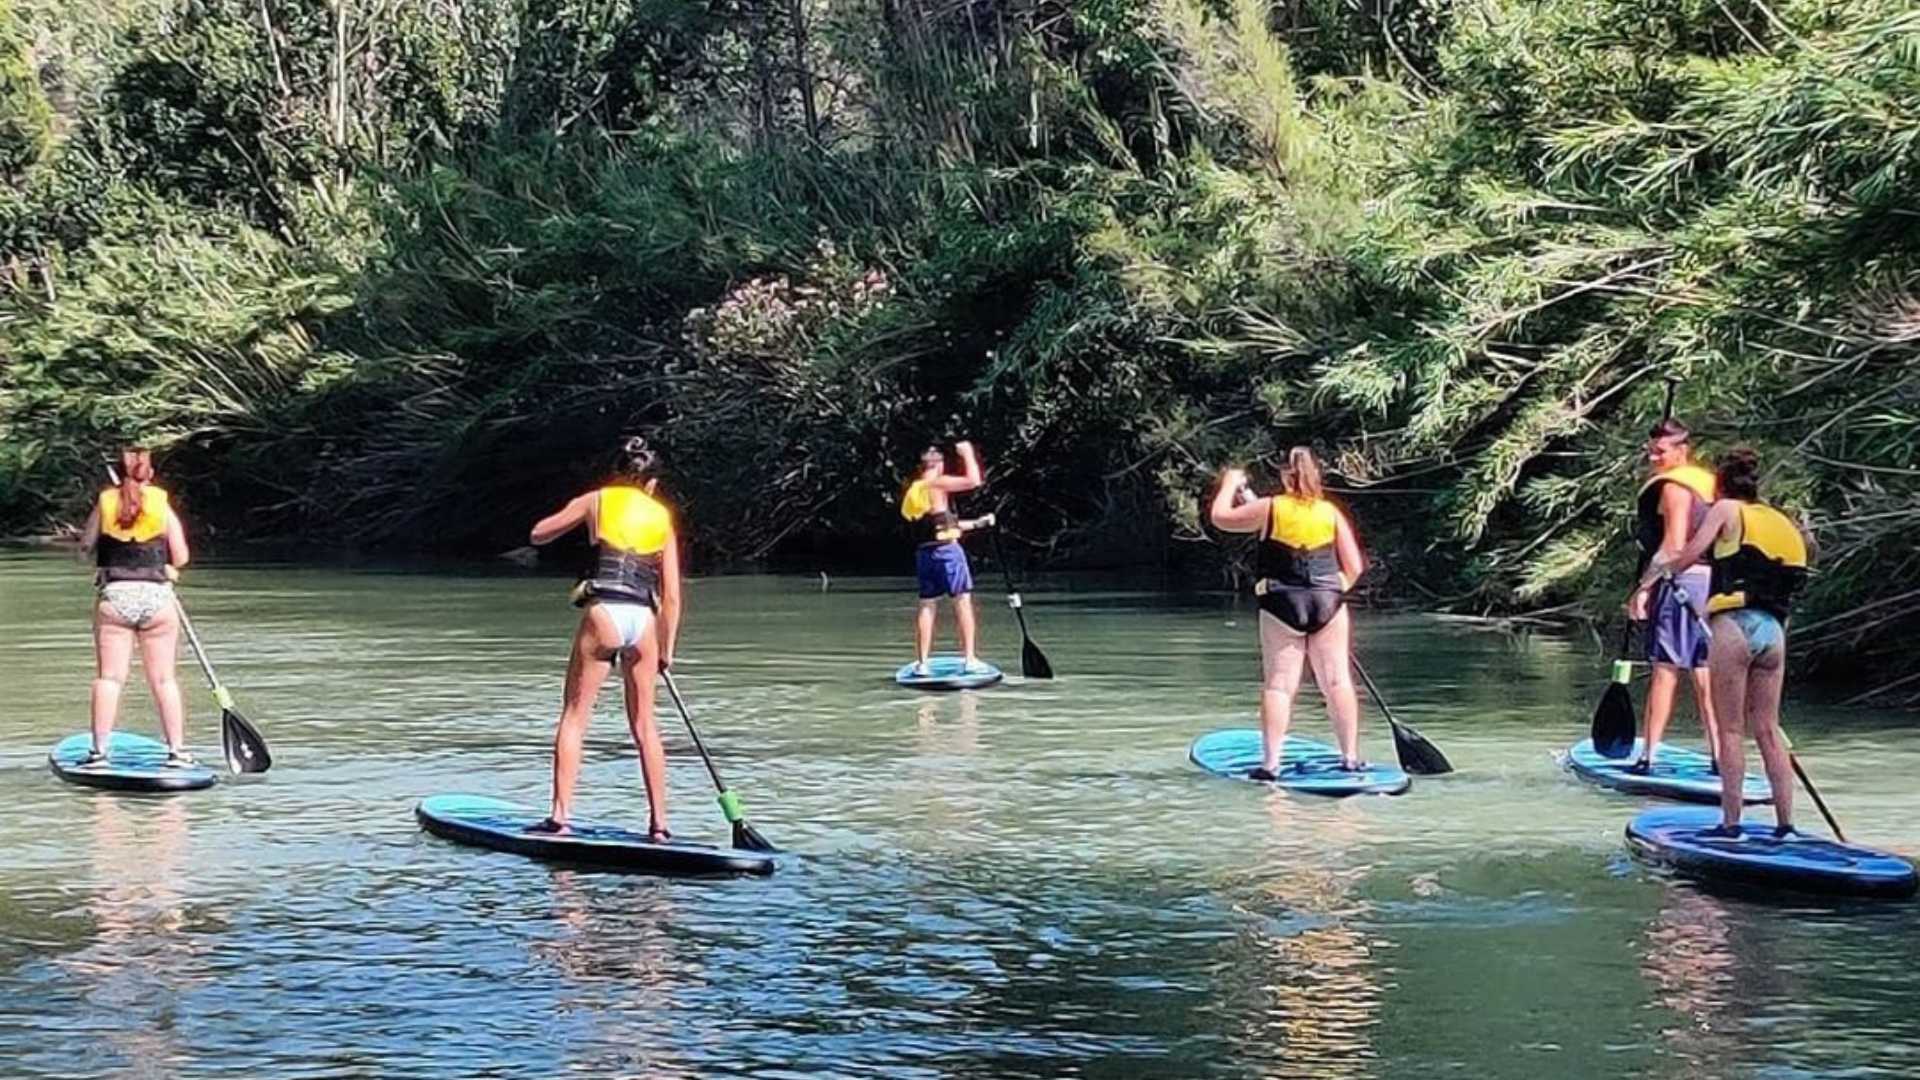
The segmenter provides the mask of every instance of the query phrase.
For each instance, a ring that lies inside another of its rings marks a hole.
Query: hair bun
[[[649,446],[644,436],[635,434],[625,437],[621,444],[621,454],[627,467],[633,472],[645,472],[651,470],[657,459],[657,454]]]

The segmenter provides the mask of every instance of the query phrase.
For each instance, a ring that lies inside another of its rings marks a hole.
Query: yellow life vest
[[[924,523],[924,527],[915,530],[923,543],[941,544],[956,541],[962,536],[957,515],[950,510],[935,511],[932,485],[922,477],[909,483],[902,495],[900,509],[902,517],[909,522]]]
[[[1269,521],[1262,537],[1256,560],[1256,574],[1267,587],[1333,589],[1343,588],[1335,546],[1340,518],[1339,510],[1326,499],[1304,499],[1283,493],[1272,498]]]
[[[662,555],[673,536],[672,514],[665,504],[639,488],[624,485],[601,488],[598,493],[596,558],[591,574],[574,587],[573,601],[577,607],[595,601],[630,603],[654,606],[663,566]]]
[[[1699,528],[1716,497],[1717,479],[1712,472],[1698,465],[1690,463],[1655,474],[1642,485],[1638,492],[1637,505],[1636,540],[1639,546],[1639,572],[1644,572],[1648,563],[1661,547],[1665,534],[1665,526],[1661,511],[1661,493],[1665,484],[1676,483],[1692,495],[1687,532],[1688,539]]]
[[[140,512],[129,526],[121,526],[119,519],[123,503],[120,488],[109,488],[101,491],[97,500],[100,535],[95,552],[99,580],[103,583],[118,581],[165,581],[169,552],[165,536],[170,515],[169,495],[157,485],[147,484],[142,489]]]
[[[1808,572],[1808,552],[1804,538],[1791,519],[1774,508],[1761,503],[1742,503],[1740,510],[1740,536],[1737,540],[1717,539],[1712,552],[1712,583],[1707,605],[1709,613],[1754,608],[1768,612],[1784,622],[1788,617],[1793,596],[1804,582]]]

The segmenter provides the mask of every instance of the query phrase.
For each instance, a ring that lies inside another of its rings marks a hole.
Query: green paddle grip
[[[224,710],[232,710],[234,706],[233,698],[224,686],[215,685],[214,694],[217,704]]]
[[[1618,659],[1612,662],[1612,681],[1621,684],[1626,684],[1632,682],[1632,661],[1622,659]]]
[[[738,823],[744,819],[744,813],[741,801],[732,791],[724,791],[717,796],[717,800],[727,820],[731,823]]]

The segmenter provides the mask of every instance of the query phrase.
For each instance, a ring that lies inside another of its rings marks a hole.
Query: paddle
[[[1783,728],[1779,728],[1779,733],[1793,771],[1807,791],[1837,840],[1843,843],[1847,842],[1844,832],[1798,758],[1793,752],[1792,742]],[[1698,623],[1704,636],[1711,640],[1713,636],[1710,625],[1693,603],[1686,589],[1675,582],[1674,589],[1676,598]]]
[[[1636,737],[1637,719],[1629,686],[1632,676],[1632,664],[1628,657],[1631,642],[1632,626],[1630,621],[1623,629],[1619,657],[1613,661],[1611,679],[1594,713],[1591,729],[1591,739],[1597,753],[1606,758],[1619,759],[1631,755]]]
[[[732,843],[735,848],[771,853],[776,853],[780,850],[763,837],[746,821],[741,801],[726,786],[700,736],[670,672],[663,667],[660,674],[676,707],[685,723],[718,793],[717,800],[732,829]]]
[[[996,559],[1000,564],[1005,581],[1009,605],[1016,614],[1023,640],[1022,651],[1022,672],[1025,677],[1036,679],[1051,679],[1055,676],[1047,658],[1031,637],[1024,616],[1022,599],[1013,582],[1008,564],[996,531],[989,531]]]
[[[1440,775],[1452,772],[1454,768],[1439,748],[1415,729],[1401,723],[1356,655],[1350,655],[1351,662],[1389,722],[1399,763],[1406,772],[1417,775]]]
[[[193,652],[205,675],[222,710],[222,736],[223,754],[230,771],[236,774],[264,773],[271,767],[272,759],[264,738],[255,726],[238,710],[230,693],[220,681],[194,629],[184,605],[176,595],[176,607]]]

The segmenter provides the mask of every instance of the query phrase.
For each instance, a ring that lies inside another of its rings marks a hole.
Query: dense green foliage
[[[1200,491],[1222,463],[1271,460],[1299,440],[1321,448],[1398,591],[1476,610],[1612,610],[1624,589],[1639,443],[1671,375],[1708,451],[1747,442],[1772,462],[1769,494],[1807,516],[1824,548],[1802,649],[1831,665],[1879,664],[1914,627],[1917,413],[1920,13],[1892,0],[1087,0],[1083,3],[767,0],[14,0],[0,21],[0,520],[23,528],[76,510],[104,440],[134,429],[159,442],[198,519],[253,533],[408,546],[507,547],[560,494],[591,477],[616,432],[646,429],[666,448],[670,482],[705,551],[729,558],[885,544],[894,530],[888,497],[924,442],[972,434],[1021,537],[1065,563],[1219,558],[1196,518]]]

